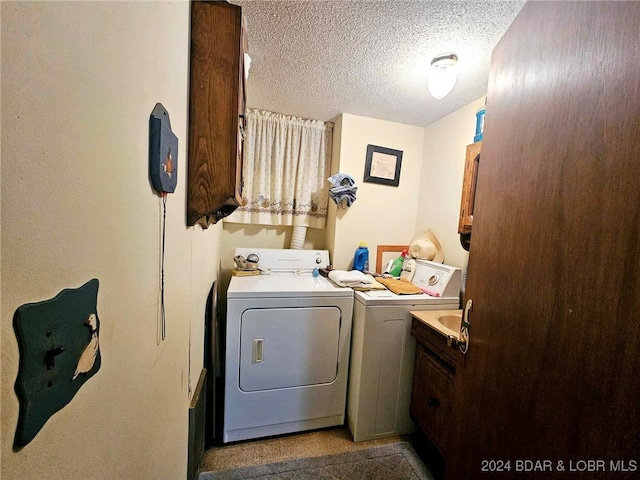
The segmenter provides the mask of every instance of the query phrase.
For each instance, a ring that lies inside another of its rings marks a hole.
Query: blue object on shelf
[[[483,134],[485,114],[485,108],[484,106],[476,112],[476,130],[474,138],[474,143],[483,140]]]

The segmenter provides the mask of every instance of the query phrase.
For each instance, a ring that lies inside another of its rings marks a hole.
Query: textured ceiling
[[[247,88],[247,106],[300,117],[330,121],[342,112],[419,126],[426,126],[486,94],[491,51],[526,2],[522,1],[465,1],[299,0],[230,0],[233,4],[241,5],[248,24],[249,51],[252,61]],[[458,55],[458,80],[451,94],[441,100],[431,97],[426,86],[427,70],[433,57],[450,51]]]

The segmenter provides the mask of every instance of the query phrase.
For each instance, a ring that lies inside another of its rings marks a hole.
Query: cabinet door
[[[191,2],[191,15],[190,87],[189,92],[189,129],[187,195],[187,224],[191,226],[197,223],[205,227],[234,211],[239,202],[242,140],[240,132],[244,103],[243,80],[243,37],[241,8],[224,2]]]
[[[467,146],[466,151],[464,176],[463,181],[459,220],[458,233],[463,234],[470,234],[472,229],[477,177],[480,159],[480,155],[482,142],[477,142]]]
[[[440,451],[444,455],[446,451],[446,438],[447,432],[450,427],[451,415],[451,408],[453,389],[453,375],[448,366],[421,345],[419,343],[416,350],[416,359],[411,407],[411,416]]]
[[[245,54],[248,53],[248,39],[245,19],[243,16],[242,20],[240,46],[240,58],[238,104],[238,120],[237,149],[236,174],[235,181],[235,201],[238,205],[242,205],[243,182],[244,144],[246,128],[246,119],[245,115],[246,109],[246,91]]]

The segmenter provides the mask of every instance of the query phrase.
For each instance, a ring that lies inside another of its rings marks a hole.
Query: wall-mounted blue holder
[[[172,131],[168,113],[161,103],[157,103],[151,114],[150,119],[149,133],[150,137],[149,150],[149,174],[154,190],[159,193],[165,192],[170,193],[174,193],[177,183],[178,151],[178,139]]]

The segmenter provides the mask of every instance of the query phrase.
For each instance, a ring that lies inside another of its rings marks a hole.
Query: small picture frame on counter
[[[398,150],[369,144],[367,148],[364,176],[363,181],[367,183],[374,183],[392,186],[399,186],[399,182],[402,159],[403,152]]]

